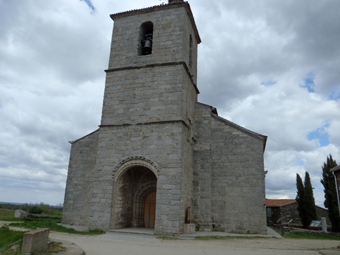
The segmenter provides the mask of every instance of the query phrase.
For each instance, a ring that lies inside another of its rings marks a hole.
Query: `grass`
[[[0,219],[0,221],[24,221],[24,218],[19,218],[11,217],[7,217],[9,218],[4,218]]]
[[[59,232],[63,232],[72,234],[91,235],[98,235],[104,233],[102,230],[97,229],[88,231],[88,232],[77,231],[73,229],[67,228],[63,226],[58,225],[61,221],[61,219],[54,219],[34,218],[24,218],[24,221],[20,223],[10,223],[9,226],[21,227],[24,228],[31,229],[44,228],[48,228],[52,231]]]
[[[317,234],[311,233],[307,233],[300,231],[302,232],[293,232],[285,233],[284,236],[285,238],[298,239],[304,239],[323,240],[335,240],[339,241],[340,240],[340,236],[333,235],[324,233]]]
[[[20,231],[15,231],[9,230],[9,228],[5,226],[0,228],[0,254],[3,254],[3,252],[7,251],[12,245],[17,244],[21,245],[24,233]]]
[[[16,210],[1,209],[0,210],[0,219],[4,219],[10,217],[14,217],[15,211]]]
[[[317,233],[319,234],[305,232],[301,231],[297,231],[295,232],[285,232],[283,237],[285,238],[294,239],[301,239],[320,240],[335,240],[340,241],[340,236],[324,233]],[[282,233],[281,229],[272,227],[269,227],[281,235]]]

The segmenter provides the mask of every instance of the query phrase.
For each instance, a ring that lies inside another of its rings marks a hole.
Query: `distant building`
[[[292,224],[300,224],[301,220],[299,216],[297,200],[293,199],[266,199],[267,222],[269,225],[274,224],[283,224],[287,223],[292,220]],[[325,217],[328,225],[331,225],[328,215],[328,210],[322,207],[316,206],[316,208],[318,219],[314,220],[321,220],[321,217]]]

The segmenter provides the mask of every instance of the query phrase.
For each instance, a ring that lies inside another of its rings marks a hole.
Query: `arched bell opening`
[[[153,34],[153,23],[150,21],[143,23],[140,28],[139,44],[138,51],[138,55],[147,55],[152,54]]]
[[[157,179],[153,171],[144,166],[132,166],[124,171],[115,181],[114,185],[113,208],[111,223],[111,228],[147,227],[154,227],[155,221],[156,194],[157,184]],[[147,217],[147,225],[145,225],[145,217]],[[150,198],[151,192],[154,199]]]

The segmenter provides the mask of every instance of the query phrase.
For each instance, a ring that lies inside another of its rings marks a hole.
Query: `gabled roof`
[[[266,199],[266,207],[279,207],[294,203],[297,201],[294,199]]]
[[[73,141],[69,141],[70,144],[73,144],[91,135],[99,131],[99,129],[96,130],[78,139]]]
[[[228,125],[233,127],[238,130],[248,134],[257,139],[263,139],[264,141],[263,151],[265,151],[267,139],[268,137],[257,133],[247,129],[228,120],[219,116],[218,116],[216,108],[209,105],[198,102],[195,102],[200,105],[211,109],[211,111],[212,117]]]
[[[340,170],[340,165],[339,165],[335,167],[330,170],[331,171],[335,172],[336,171]]]
[[[120,18],[138,14],[142,14],[160,10],[171,9],[175,8],[184,7],[188,15],[194,30],[195,36],[198,44],[202,43],[201,42],[201,39],[191,10],[190,5],[188,2],[184,2],[180,1],[181,2],[174,2],[167,4],[163,4],[146,8],[139,9],[122,12],[110,15],[111,19],[114,20],[117,18]]]

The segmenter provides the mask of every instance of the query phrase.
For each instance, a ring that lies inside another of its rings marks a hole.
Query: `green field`
[[[15,210],[1,209],[0,210],[0,219],[8,218],[10,217],[14,217],[15,213]]]

